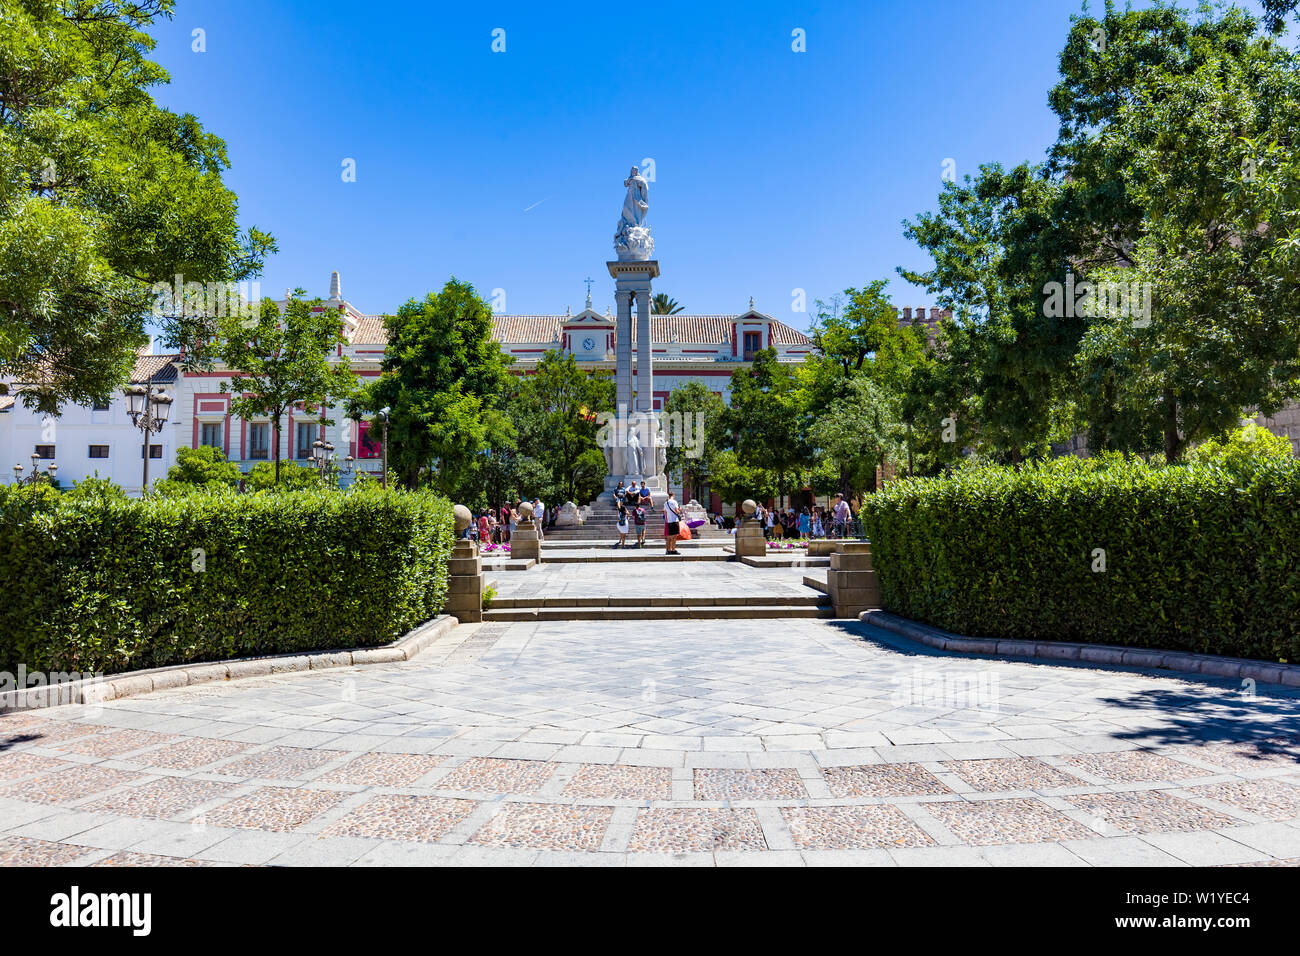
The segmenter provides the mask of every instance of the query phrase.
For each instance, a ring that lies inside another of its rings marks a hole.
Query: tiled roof
[[[156,383],[176,382],[177,377],[177,371],[175,363],[179,356],[175,354],[161,355],[153,355],[141,353],[137,354],[136,360],[130,378],[131,383],[147,384],[151,380]]]
[[[350,340],[353,345],[372,344],[382,345],[386,343],[387,339],[383,321],[385,316],[379,315],[361,315],[358,324]]]
[[[15,399],[13,395],[0,395],[0,411],[6,411],[12,408],[15,403]]]
[[[737,319],[737,315],[652,315],[653,337],[656,344],[728,344],[731,340],[731,324]],[[494,315],[494,339],[504,345],[547,344],[558,341],[565,323],[573,320],[573,315]],[[351,340],[352,344],[383,344],[387,341],[382,316],[362,316]],[[812,342],[808,336],[781,322],[773,320],[772,327],[774,340],[777,344],[810,346]],[[633,341],[636,336],[634,322]]]

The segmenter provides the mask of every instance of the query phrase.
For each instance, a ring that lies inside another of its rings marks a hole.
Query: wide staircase
[[[590,512],[584,524],[578,528],[548,528],[545,534],[546,541],[618,541],[617,525],[618,517],[616,504],[608,500],[598,500],[592,503]],[[647,541],[664,542],[664,513],[661,505],[647,512],[645,529]],[[693,539],[722,542],[733,540],[731,535],[707,523],[690,531]],[[635,541],[637,530],[635,524],[629,521],[629,541]]]
[[[783,618],[831,618],[835,614],[829,598],[826,594],[790,595],[751,594],[724,596],[641,597],[632,596],[496,598],[483,614],[484,621],[514,622],[525,621],[584,621]]]

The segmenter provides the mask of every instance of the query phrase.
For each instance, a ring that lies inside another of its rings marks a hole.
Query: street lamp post
[[[382,466],[381,488],[387,489],[388,467],[388,422],[391,409],[388,405],[379,410],[379,416],[383,424],[382,442],[381,446]]]
[[[52,461],[48,467],[45,474],[41,473],[39,467],[40,455],[34,452],[31,457],[32,461],[32,474],[24,479],[22,474],[24,469],[22,464],[13,465],[14,481],[16,485],[28,484],[35,485],[46,479],[53,484],[57,479],[58,465]]]
[[[333,464],[334,452],[334,447],[332,443],[319,439],[312,443],[312,455],[313,461],[322,479],[326,478]]]
[[[161,388],[154,389],[152,376],[148,385],[132,385],[125,389],[129,415],[134,425],[143,431],[143,464],[142,495],[147,494],[149,481],[150,435],[160,432],[166,423],[173,399]]]

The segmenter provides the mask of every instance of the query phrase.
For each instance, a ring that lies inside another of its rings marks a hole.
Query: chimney
[[[941,318],[945,320],[951,320],[953,315],[952,309],[944,309],[941,314]]]
[[[902,315],[903,321],[908,322],[912,320],[912,307],[903,307],[902,311]]]
[[[338,270],[331,272],[330,289],[330,300],[341,300],[341,280]]]
[[[940,309],[937,307],[930,307],[929,319],[930,323],[937,323],[940,318]]]

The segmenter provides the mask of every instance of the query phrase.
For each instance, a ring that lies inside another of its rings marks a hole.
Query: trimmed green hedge
[[[454,539],[452,504],[432,494],[357,488],[345,493],[323,490],[246,494],[209,490],[182,496],[143,500],[73,499],[44,489],[0,488],[0,575],[8,592],[0,605],[0,670],[14,671],[20,662],[30,670],[111,672],[245,656],[387,644],[442,610],[447,592],[447,564]]]
[[[862,513],[886,609],[963,635],[1120,644],[1294,662],[1300,659],[1300,461],[1264,458],[1245,469],[1214,463],[1152,468],[1138,461],[1062,459],[1017,470],[989,467],[932,479],[910,479],[893,483],[868,499]],[[1105,549],[1105,571],[1094,571],[1094,549]]]

